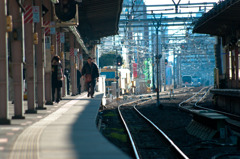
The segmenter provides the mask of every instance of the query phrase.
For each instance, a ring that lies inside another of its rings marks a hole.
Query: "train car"
[[[192,76],[192,84],[194,87],[198,87],[201,86],[201,77],[196,76]]]
[[[183,76],[182,77],[182,86],[185,87],[191,87],[193,83],[192,80],[192,76],[190,75],[185,75]]]
[[[130,86],[130,81],[131,83],[130,76],[130,70],[128,69],[118,69],[118,74],[119,80],[118,78],[119,87],[121,90],[121,94],[123,94],[129,92]],[[108,93],[112,86],[112,82],[116,82],[116,68],[113,66],[105,66],[104,68],[100,69],[100,75],[102,75],[106,76],[105,83],[106,89],[106,93]]]
[[[106,76],[105,83],[106,88],[106,92],[107,94],[110,88],[111,90],[111,84],[112,82],[116,82],[116,68],[114,68],[111,66],[106,66],[101,69],[100,70],[100,75],[102,75]]]

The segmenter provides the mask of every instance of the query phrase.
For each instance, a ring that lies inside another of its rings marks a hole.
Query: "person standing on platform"
[[[59,102],[61,98],[61,89],[63,82],[63,74],[62,67],[60,59],[60,57],[56,55],[52,58],[52,86],[52,100],[53,102],[56,101],[56,103],[60,103]],[[55,100],[55,93],[55,92],[57,89],[57,96]]]
[[[82,69],[82,76],[86,77],[85,78],[85,83],[87,84],[88,98],[90,95],[92,99],[93,98],[95,86],[96,84],[96,79],[98,79],[99,75],[99,71],[97,66],[96,64],[92,62],[92,58],[90,57],[89,56],[86,65],[85,63]]]
[[[78,94],[81,94],[81,86],[80,79],[82,75],[81,74],[80,70],[78,68],[77,70],[77,86]]]

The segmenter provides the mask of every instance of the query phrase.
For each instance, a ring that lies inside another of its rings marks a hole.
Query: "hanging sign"
[[[40,21],[39,7],[40,6],[34,6],[32,7],[33,19],[34,24],[35,23],[39,23]]]
[[[60,33],[60,41],[61,43],[65,43],[65,38],[64,33]]]
[[[46,49],[49,49],[50,51],[51,45],[51,36],[45,36],[45,45]]]
[[[79,50],[80,49],[75,48],[74,51],[74,55],[77,56],[77,54]]]
[[[50,34],[53,34],[51,35],[56,34],[56,32],[55,27],[51,27],[50,30]],[[50,23],[51,26],[54,26],[55,24],[54,20],[53,22],[52,20]]]

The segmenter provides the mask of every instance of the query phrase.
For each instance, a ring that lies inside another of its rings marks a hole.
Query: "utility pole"
[[[176,70],[175,57],[175,48],[174,46],[173,55],[173,77],[174,83],[173,84],[175,89],[176,87],[176,83],[175,76],[176,72],[175,68]]]
[[[175,7],[175,13],[178,13],[178,8],[179,4],[181,1],[182,0],[177,1],[179,2],[177,3],[173,0],[171,1],[174,3]]]
[[[116,80],[116,98],[118,101],[119,97],[119,95],[118,86],[119,88],[118,83],[118,78],[119,80],[118,73],[118,64],[117,59],[118,55],[117,48],[115,43],[116,41],[115,40],[115,36],[113,36],[114,40],[114,46],[115,48],[113,49],[116,49],[116,78],[115,76]]]
[[[118,78],[119,80],[118,73],[118,64],[117,59],[118,55],[117,48],[116,49],[116,97],[117,101],[119,97],[118,82]]]
[[[152,50],[152,80],[153,86],[153,90],[154,92],[156,88],[155,85],[155,80],[154,67],[155,67],[154,60],[154,50]],[[154,38],[153,39],[153,34],[152,37],[152,42]],[[153,44],[152,45],[153,47]]]
[[[160,66],[160,60],[162,56],[163,55],[159,54],[158,41],[158,36],[159,30],[158,30],[161,25],[162,17],[162,13],[160,18],[158,21],[152,11],[153,16],[155,20],[157,23],[157,25],[155,25],[154,21],[153,24],[155,26],[156,32],[156,55],[157,71],[157,101],[156,106],[158,107],[162,107],[162,105],[160,105],[159,91],[160,87],[159,89],[160,82],[159,80],[160,80],[159,74]]]

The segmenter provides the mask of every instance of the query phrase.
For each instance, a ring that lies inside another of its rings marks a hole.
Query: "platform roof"
[[[219,2],[216,6],[215,6],[208,12],[203,15],[194,25],[193,33],[201,33],[213,35],[223,37],[233,33],[230,31],[236,30],[240,25],[240,18],[239,14],[240,8],[240,0],[227,0]]]
[[[100,40],[100,38],[108,36],[115,35],[118,33],[118,26],[120,15],[122,8],[122,4],[123,0],[82,0],[81,4],[79,6],[79,25],[77,28],[79,31],[84,41],[85,42],[89,44],[96,43],[96,41]]]

